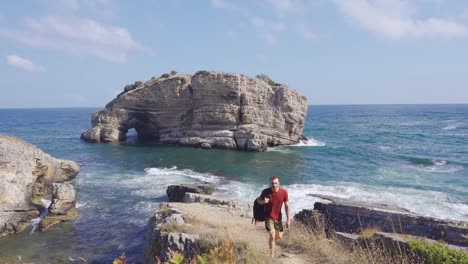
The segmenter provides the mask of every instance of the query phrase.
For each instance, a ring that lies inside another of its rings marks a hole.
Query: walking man
[[[280,187],[280,182],[278,176],[271,176],[270,179],[270,188],[264,189],[261,194],[257,199],[257,203],[265,205],[265,210],[266,218],[265,225],[266,229],[269,234],[269,242],[270,256],[274,258],[275,254],[275,241],[282,238],[284,229],[283,228],[282,219],[282,215],[281,211],[283,203],[285,204],[286,220],[285,227],[289,229],[290,221],[290,209],[289,205],[288,194],[286,190]]]

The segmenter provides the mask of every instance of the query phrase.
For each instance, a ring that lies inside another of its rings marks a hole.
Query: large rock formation
[[[39,216],[39,211],[36,206],[41,204],[40,199],[51,192],[52,183],[70,181],[78,174],[79,170],[78,164],[72,161],[56,159],[45,153],[33,145],[27,143],[17,138],[0,134],[0,237],[20,232],[30,224],[30,220]]]
[[[306,223],[312,223],[311,219],[315,212],[321,213],[325,218],[327,222],[334,230],[349,233],[357,233],[367,228],[377,228],[383,232],[405,234],[443,241],[450,244],[463,247],[468,247],[468,222],[435,219],[430,217],[426,217],[397,208],[392,208],[385,205],[381,205],[357,203],[337,198],[329,198],[333,202],[329,203],[317,202],[314,205],[314,210],[302,210],[295,218]]]
[[[270,146],[294,144],[305,138],[302,134],[307,108],[307,98],[284,85],[279,84],[271,85],[262,80],[235,73],[224,73],[200,71],[193,75],[178,74],[157,78],[121,93],[102,110],[92,114],[92,128],[81,135],[82,139],[89,142],[113,142],[126,139],[127,130],[134,128],[140,139],[152,139],[162,143],[207,148],[254,151],[264,151]]]

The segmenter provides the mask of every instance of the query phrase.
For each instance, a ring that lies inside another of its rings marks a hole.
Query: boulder
[[[44,217],[39,223],[39,228],[41,231],[45,231],[58,224],[62,222],[75,220],[78,216],[78,212],[76,208],[72,208],[69,210],[64,214],[49,214]]]
[[[302,135],[307,109],[307,98],[294,90],[282,84],[270,85],[262,79],[253,78],[237,73],[212,72],[200,71],[193,75],[177,74],[150,80],[139,86],[121,93],[102,110],[93,113],[91,120],[92,128],[81,134],[81,139],[93,143],[125,140],[127,131],[133,128],[137,131],[138,138],[154,140],[164,144],[170,144],[195,147],[248,151],[264,151],[270,146],[295,144],[306,138]]]
[[[158,211],[156,211],[149,221],[147,239],[148,243],[144,255],[145,263],[157,263],[164,262],[164,263],[172,258],[172,254],[178,252],[183,254],[185,258],[190,260],[197,252],[196,239],[197,241],[199,235],[189,234],[177,229],[177,227],[182,227],[185,223],[181,211],[176,208],[172,208],[169,204],[162,203]]]
[[[77,163],[72,161],[57,159],[50,156],[35,146],[15,137],[0,134],[0,237],[21,232],[29,225],[31,220],[39,216],[39,210],[37,209],[41,204],[41,199],[50,193],[54,182],[64,182],[72,180],[79,173],[79,167]]]
[[[167,187],[166,193],[168,197],[170,202],[182,202],[184,198],[186,192],[191,193],[208,194],[208,195],[213,193],[215,189],[213,186],[205,185],[186,184],[182,184],[180,185],[171,185]]]
[[[49,214],[58,215],[64,215],[72,208],[76,207],[76,191],[72,185],[68,183],[52,183],[52,202],[48,208]]]

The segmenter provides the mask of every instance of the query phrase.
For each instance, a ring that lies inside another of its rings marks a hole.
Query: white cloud
[[[33,47],[43,48],[62,51],[76,55],[82,55],[91,56],[114,62],[122,62],[127,60],[127,52],[134,50],[148,50],[136,41],[135,41],[130,33],[126,28],[114,26],[105,25],[91,19],[75,18],[67,18],[51,16],[37,18],[25,17],[25,28],[17,29],[6,29],[0,28],[0,35],[5,37]]]
[[[32,72],[45,72],[45,71],[44,67],[37,65],[34,64],[29,60],[16,55],[8,55],[7,57],[6,55],[6,60],[7,64],[24,70]]]
[[[286,27],[285,23],[279,22],[271,22],[267,21],[262,18],[258,17],[251,17],[250,22],[250,23],[257,31],[260,37],[264,40],[269,44],[275,44],[277,43],[277,39],[274,33],[275,32],[284,30]]]
[[[267,4],[271,6],[276,11],[279,16],[283,16],[287,13],[298,13],[302,12],[304,6],[302,1],[300,0],[264,0]]]
[[[257,17],[252,17],[250,21],[252,25],[258,29],[262,29],[264,28],[266,23],[264,19]]]
[[[41,0],[48,9],[52,10],[56,13],[65,14],[76,14],[82,12],[87,12],[101,18],[111,18],[116,16],[118,12],[118,8],[114,1],[115,0],[59,0],[61,1],[53,0]]]
[[[227,1],[223,0],[211,0],[212,6],[216,8],[225,9],[230,9],[237,10],[239,7],[236,5]]]
[[[296,27],[296,29],[297,33],[305,39],[308,40],[313,40],[318,38],[318,36],[314,33],[312,31],[308,30],[304,24],[298,24]]]
[[[354,22],[374,33],[382,37],[396,40],[408,38],[435,37],[463,37],[468,35],[468,30],[465,25],[449,20],[439,18],[415,19],[411,17],[412,6],[409,6],[409,2],[400,0],[359,0],[347,1],[335,0],[335,4],[340,11]]]

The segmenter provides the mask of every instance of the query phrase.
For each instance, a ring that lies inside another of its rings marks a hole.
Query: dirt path
[[[202,235],[211,236],[234,241],[244,241],[248,243],[249,247],[255,254],[259,263],[293,263],[298,264],[307,262],[299,256],[285,252],[277,245],[276,259],[272,260],[269,256],[268,241],[268,236],[265,230],[263,222],[256,225],[251,223],[251,218],[241,217],[230,213],[223,208],[221,208],[206,204],[192,203],[172,203],[171,205],[183,211],[185,220],[191,224],[195,232]]]

